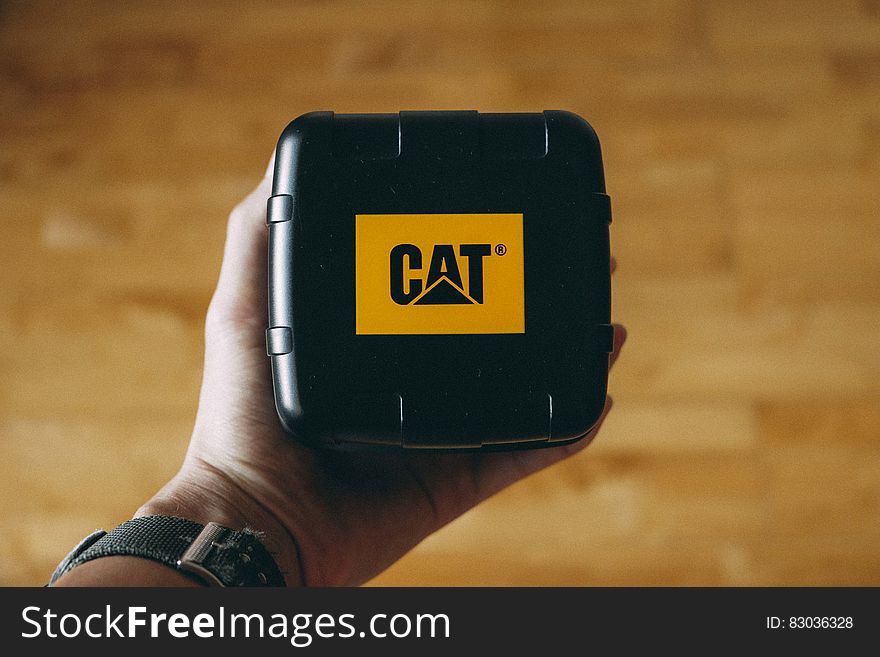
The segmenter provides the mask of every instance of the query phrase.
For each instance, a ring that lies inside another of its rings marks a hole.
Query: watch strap
[[[205,525],[186,519],[169,516],[143,516],[123,523],[108,533],[95,532],[81,542],[62,562],[54,573],[50,584],[63,574],[88,561],[107,556],[133,556],[154,560],[185,573],[209,585],[226,586],[285,586],[284,578],[272,556],[261,542],[257,533],[248,529],[236,531],[211,522]]]
[[[103,530],[96,530],[80,541],[62,560],[55,569],[47,585],[52,586],[58,578],[59,578],[71,568],[71,563],[89,547],[102,537],[108,533]]]

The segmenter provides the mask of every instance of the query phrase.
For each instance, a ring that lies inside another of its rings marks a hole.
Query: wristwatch
[[[255,532],[246,528],[240,531],[233,530],[212,522],[205,525],[186,519],[170,516],[144,516],[124,522],[108,533],[102,530],[97,531],[85,538],[59,564],[49,582],[50,587],[60,577],[83,563],[106,556],[135,556],[160,562],[210,586],[285,586],[285,580],[274,559]]]

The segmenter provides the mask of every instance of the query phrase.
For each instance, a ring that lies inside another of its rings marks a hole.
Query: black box
[[[572,442],[587,433],[598,419],[604,406],[611,346],[609,248],[610,198],[606,195],[599,142],[590,125],[576,114],[561,111],[515,114],[445,111],[366,115],[319,112],[302,115],[286,127],[278,141],[272,196],[268,201],[269,251],[269,325],[266,348],[271,358],[276,406],[284,427],[297,438],[316,444],[373,444],[421,448],[538,447]]]

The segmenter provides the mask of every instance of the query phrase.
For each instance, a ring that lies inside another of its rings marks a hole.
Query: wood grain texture
[[[203,316],[219,269],[227,211],[255,183],[283,125],[301,112],[463,108],[497,111],[571,109],[590,119],[603,141],[609,190],[614,201],[613,248],[620,263],[614,286],[614,316],[628,325],[631,339],[610,383],[616,407],[598,441],[584,453],[509,489],[442,530],[374,581],[379,584],[624,584],[880,584],[880,15],[876,1],[701,2],[694,0],[563,2],[377,0],[373,2],[214,2],[11,2],[0,7],[0,549],[0,584],[41,584],[65,551],[90,530],[122,521],[175,471],[184,451],[195,410],[201,363]]]

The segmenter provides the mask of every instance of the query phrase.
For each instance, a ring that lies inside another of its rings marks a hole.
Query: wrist
[[[260,540],[273,557],[282,573],[288,586],[301,586],[300,567],[296,543],[292,535],[280,521],[256,500],[252,498],[227,476],[206,464],[192,463],[188,460],[179,473],[135,513],[134,517],[153,515],[175,516],[203,524],[213,522],[237,531],[247,528],[259,534]]]

